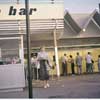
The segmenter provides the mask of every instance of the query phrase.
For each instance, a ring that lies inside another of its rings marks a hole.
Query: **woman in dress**
[[[43,47],[39,50],[41,51],[39,52],[37,57],[40,64],[40,80],[43,80],[44,82],[44,88],[46,88],[50,86],[48,82],[49,78],[49,74],[48,70],[50,66],[50,63],[48,55],[46,51],[45,52],[45,47]]]

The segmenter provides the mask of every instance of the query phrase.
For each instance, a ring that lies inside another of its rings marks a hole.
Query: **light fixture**
[[[84,28],[83,31],[84,32],[87,30]]]

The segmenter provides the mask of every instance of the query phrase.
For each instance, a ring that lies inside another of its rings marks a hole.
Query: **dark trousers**
[[[88,73],[88,66],[86,62],[86,73]]]
[[[75,74],[74,65],[74,63],[71,63],[71,66],[72,74]]]
[[[89,73],[93,72],[92,63],[87,63],[86,66],[86,72]]]
[[[40,77],[40,69],[34,68],[34,73],[33,71],[34,79],[39,79]]]
[[[67,63],[62,63],[62,73],[63,75],[67,75]]]

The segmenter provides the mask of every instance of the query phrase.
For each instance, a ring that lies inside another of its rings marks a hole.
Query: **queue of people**
[[[32,70],[34,74],[33,77],[34,75],[34,79],[38,79],[44,81],[44,88],[50,87],[49,82],[48,84],[49,76],[49,72],[50,68],[53,68],[48,55],[46,51],[45,52],[45,47],[42,47],[38,53],[34,55],[32,55],[31,62],[32,66]],[[64,53],[63,57],[62,58],[62,74],[63,76],[67,76],[68,74],[68,70],[69,64],[67,63],[70,63],[70,67],[72,76],[74,76],[76,74],[80,75],[81,73],[82,75],[82,69],[83,65],[82,67],[83,58],[79,53],[79,52],[76,53],[76,57],[74,57],[71,55],[70,54],[68,58],[67,54]],[[88,52],[85,58],[86,66],[86,73],[93,73],[94,67],[94,62],[97,62],[98,64],[98,70],[100,73],[100,55],[98,55],[98,60],[96,61],[93,60],[91,52]],[[77,67],[77,74],[75,71],[75,67]]]
[[[68,55],[70,56],[68,58],[67,54],[64,54],[63,58],[62,56],[62,75],[65,76],[68,74],[68,63],[70,63],[71,69],[71,74],[73,75],[78,74],[78,75],[82,74],[82,66],[83,58],[79,53],[78,51],[76,54],[75,60],[72,55]],[[85,58],[86,66],[86,73],[93,73],[94,71],[94,63],[97,62],[98,64],[98,70],[100,73],[100,55],[98,55],[98,60],[96,61],[94,61],[92,56],[91,52],[88,52]],[[77,74],[75,71],[75,67],[77,67]]]

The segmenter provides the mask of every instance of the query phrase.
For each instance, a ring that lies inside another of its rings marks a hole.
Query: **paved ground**
[[[100,74],[89,74],[89,75],[73,76],[62,77],[58,80],[59,79],[50,80],[51,87],[46,89],[42,88],[42,83],[38,81],[38,82],[33,83],[33,94],[34,98],[100,98]],[[22,92],[14,92],[4,93],[0,93],[0,98],[28,98],[28,90],[26,89]]]

